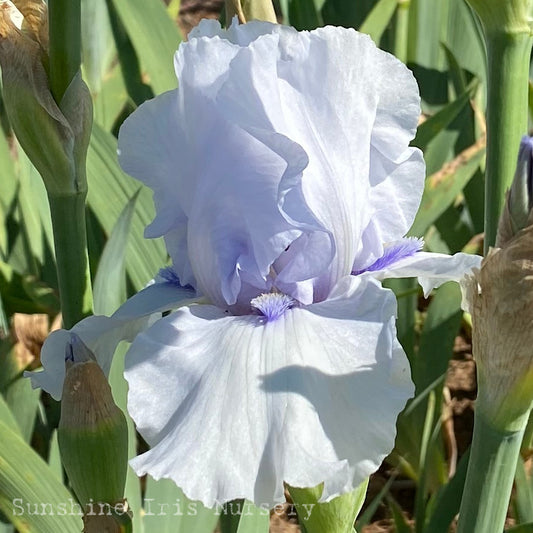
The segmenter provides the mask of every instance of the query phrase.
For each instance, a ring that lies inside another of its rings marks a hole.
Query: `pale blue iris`
[[[265,293],[251,300],[251,304],[252,308],[260,312],[265,317],[267,322],[272,322],[283,316],[286,311],[293,307],[297,303],[294,299],[287,295],[278,293]]]
[[[411,237],[406,237],[385,247],[383,255],[369,266],[361,270],[352,272],[353,275],[358,275],[367,272],[373,272],[385,269],[401,260],[412,256],[416,253],[422,250],[424,243],[422,239]]]

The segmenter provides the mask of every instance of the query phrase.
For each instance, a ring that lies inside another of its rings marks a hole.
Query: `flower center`
[[[285,312],[293,307],[297,302],[291,297],[287,295],[278,293],[265,293],[251,300],[251,307],[256,310],[266,318],[267,322],[275,321],[282,316]]]

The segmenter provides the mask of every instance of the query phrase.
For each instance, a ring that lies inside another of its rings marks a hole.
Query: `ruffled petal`
[[[371,275],[377,279],[417,277],[426,297],[435,288],[448,281],[460,282],[475,268],[479,268],[483,257],[477,255],[462,253],[457,253],[451,256],[444,254],[424,252],[417,252],[412,255],[386,265],[383,269],[365,272],[362,276]]]
[[[419,111],[418,89],[410,72],[396,58],[377,49],[367,36],[342,28],[323,28],[309,33],[263,22],[232,26],[227,32],[216,23],[206,21],[180,46],[175,61],[180,88],[145,104],[125,122],[119,138],[122,168],[153,188],[158,215],[146,233],[151,236],[164,235],[173,263],[184,283],[192,283],[218,306],[238,306],[232,310],[242,312],[248,296],[270,290],[272,284],[306,304],[324,300],[338,280],[351,272],[356,258],[366,266],[382,253],[382,243],[402,237],[411,222],[421,193],[424,170],[420,152],[407,146],[414,133]]]
[[[283,483],[310,487],[324,481],[323,499],[327,500],[356,486],[379,466],[394,444],[396,418],[413,391],[407,359],[395,338],[395,298],[371,278],[346,277],[335,290],[330,300],[304,308],[294,307],[264,316],[229,316],[214,306],[201,305],[185,307],[162,319],[136,338],[127,355],[125,376],[129,384],[128,409],[140,431],[152,448],[131,462],[138,475],[148,473],[155,478],[172,478],[188,496],[209,506],[237,498],[246,498],[264,506],[284,500]]]
[[[121,126],[119,134],[119,161],[124,171],[142,182],[153,190],[156,216],[152,223],[145,229],[145,236],[149,238],[164,236],[168,251],[178,275],[184,284],[196,285],[187,253],[187,218],[181,198],[187,193],[186,185],[181,181],[191,173],[193,161],[189,156],[185,133],[179,112],[177,89],[163,94],[142,104]]]
[[[242,127],[278,131],[300,144],[309,155],[309,164],[304,171],[300,187],[302,194],[295,202],[283,202],[281,209],[292,220],[298,220],[300,207],[307,204],[319,221],[335,236],[336,254],[328,273],[314,281],[316,301],[324,298],[338,279],[349,272],[358,256],[368,264],[382,253],[382,243],[401,238],[410,227],[420,201],[425,173],[421,150],[407,147],[414,135],[420,110],[417,85],[410,71],[394,57],[378,49],[366,35],[341,28],[324,28],[311,32],[297,32],[293,29],[261,23],[251,23],[233,27],[224,35],[230,40],[247,44],[230,63],[228,74],[216,97],[222,110]],[[304,280],[307,273],[292,264],[278,274],[278,286],[284,291],[292,283]],[[258,36],[259,28],[269,35]],[[374,238],[368,239],[367,232],[373,232]]]
[[[194,297],[194,292],[189,289],[177,287],[171,283],[154,283],[141,291],[124,303],[111,317],[103,316],[91,316],[81,321],[70,330],[63,329],[52,332],[46,340],[41,351],[41,363],[44,369],[33,372],[25,372],[24,376],[30,378],[33,388],[41,388],[49,393],[56,400],[61,400],[65,371],[65,360],[72,333],[76,334],[95,356],[97,361],[107,377],[117,345],[122,341],[131,342],[140,331],[150,326],[160,315],[156,313],[173,309],[181,303]]]

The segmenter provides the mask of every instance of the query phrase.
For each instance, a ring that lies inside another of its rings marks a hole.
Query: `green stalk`
[[[403,62],[407,62],[408,39],[409,21],[410,0],[398,0],[398,4],[396,18],[394,45],[394,55]]]
[[[69,329],[86,316],[92,313],[92,293],[88,259],[85,214],[85,203],[87,192],[85,173],[85,155],[79,160],[73,163],[70,176],[64,176],[65,189],[57,193],[49,194],[49,199],[54,236],[59,287],[64,327]],[[52,94],[60,109],[65,92],[80,69],[81,55],[81,0],[48,0],[49,18],[49,79]]]
[[[460,510],[457,533],[499,533],[503,531],[521,443],[529,413],[519,419],[512,429],[506,430],[497,429],[490,424],[483,415],[478,412],[475,419],[473,439],[466,480]]]
[[[487,124],[487,152],[485,194],[485,252],[495,244],[499,218],[504,204],[506,192],[512,181],[515,169],[520,139],[527,131],[528,110],[529,62],[533,40],[530,33],[512,31],[504,29],[491,29],[485,31],[488,61]]]
[[[50,60],[49,69],[50,87],[55,100],[59,105],[67,88],[80,68],[81,58],[81,0],[48,0],[49,24],[49,56]]]
[[[85,215],[85,208],[86,190],[77,193],[63,196],[49,196],[55,247],[59,287],[64,327],[69,329],[86,316],[91,315],[92,303],[92,292],[90,280],[87,246]]]

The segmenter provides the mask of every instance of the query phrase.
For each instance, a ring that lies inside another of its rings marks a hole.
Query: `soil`
[[[199,23],[202,18],[213,18],[218,19],[224,4],[224,0],[182,0],[180,6],[178,21],[178,25],[184,38],[186,38],[190,30]]]

